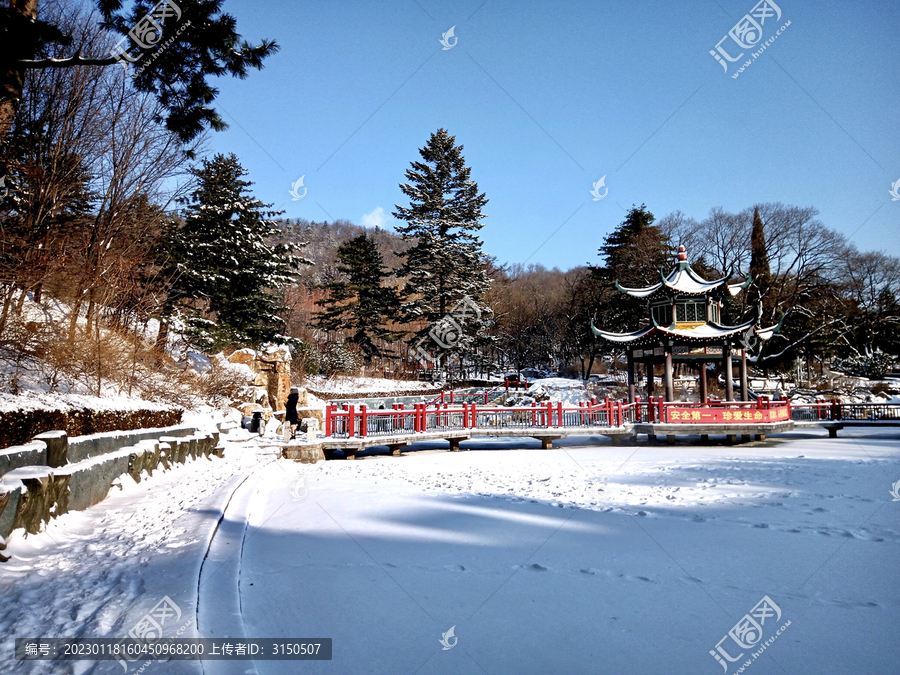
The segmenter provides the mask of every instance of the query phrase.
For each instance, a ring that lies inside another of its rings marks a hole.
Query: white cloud
[[[383,228],[387,220],[386,215],[382,207],[377,207],[369,213],[363,215],[361,221],[361,225],[367,227],[376,227]]]

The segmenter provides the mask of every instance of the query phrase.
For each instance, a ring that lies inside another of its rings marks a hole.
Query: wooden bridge
[[[460,406],[419,404],[408,410],[398,404],[390,410],[368,410],[365,405],[339,407],[332,405],[326,409],[324,450],[327,456],[339,449],[349,458],[367,447],[386,446],[395,454],[414,442],[447,440],[452,450],[458,450],[460,441],[478,437],[526,437],[540,440],[544,448],[550,448],[553,441],[572,436],[608,436],[617,444],[645,433],[651,441],[663,435],[670,444],[680,435],[699,435],[704,443],[713,435],[724,436],[730,442],[755,439],[805,426],[820,426],[828,429],[830,437],[836,437],[838,429],[853,426],[900,426],[900,404],[855,403],[847,404],[836,400],[797,405],[787,401],[772,401],[763,397],[753,402],[717,402],[695,403],[669,402],[651,397],[648,401],[636,400],[633,404],[607,399],[574,406],[548,402],[521,407],[491,407],[465,403]]]

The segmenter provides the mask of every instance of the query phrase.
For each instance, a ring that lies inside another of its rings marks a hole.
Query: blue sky
[[[790,24],[736,80],[731,77],[761,42],[725,72],[709,52],[755,4],[754,0],[574,2],[400,0],[374,3],[227,0],[224,5],[247,40],[276,39],[282,50],[246,80],[220,79],[217,105],[231,129],[211,135],[210,150],[236,153],[249,171],[258,197],[286,211],[285,217],[360,222],[379,207],[389,228],[394,204],[404,200],[397,186],[431,132],[444,126],[463,144],[473,177],[489,199],[483,237],[486,251],[504,262],[529,262],[564,268],[595,261],[597,248],[631,205],[645,203],[658,218],[678,209],[700,220],[716,205],[736,212],[757,202],[775,201],[819,208],[822,223],[851,237],[857,247],[900,255],[900,205],[888,192],[900,176],[900,8],[894,0],[853,3],[776,0],[783,16],[765,19],[762,42],[790,20]],[[292,202],[290,185],[304,175],[305,198]],[[607,196],[593,201],[591,185],[605,175]],[[443,49],[440,36],[455,25],[453,49]],[[729,37],[721,46],[733,57],[741,51]]]

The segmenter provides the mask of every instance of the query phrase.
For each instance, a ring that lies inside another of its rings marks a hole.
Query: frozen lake
[[[900,663],[900,501],[893,501],[892,484],[900,480],[900,434],[895,431],[845,431],[834,441],[818,430],[740,446],[577,446],[542,450],[502,441],[473,443],[484,449],[458,453],[432,452],[305,465],[280,460],[260,466],[252,446],[232,446],[224,461],[198,463],[130,485],[90,511],[55,520],[45,534],[9,542],[16,559],[0,567],[1,623],[9,655],[13,636],[48,635],[121,636],[164,595],[180,605],[185,636],[333,638],[333,661],[206,661],[206,673],[538,674],[543,673],[889,673]],[[201,672],[197,662],[153,663],[143,672]],[[116,662],[82,662],[74,672],[124,672]],[[68,672],[49,664],[33,664],[32,672]],[[198,574],[209,548],[199,587],[199,631],[196,623]],[[225,516],[210,548],[208,539],[223,510]]]

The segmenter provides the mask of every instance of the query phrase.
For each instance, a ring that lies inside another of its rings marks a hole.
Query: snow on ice
[[[123,478],[121,491],[86,512],[63,515],[37,536],[8,538],[13,561],[0,567],[1,625],[7,655],[15,636],[121,636],[165,595],[183,610],[184,636],[333,637],[334,661],[238,661],[230,672],[223,661],[202,664],[206,673],[517,673],[725,673],[713,654],[718,644],[740,661],[727,664],[729,675],[749,661],[745,673],[894,673],[900,658],[900,502],[892,502],[891,485],[900,478],[900,444],[895,430],[844,430],[836,441],[817,430],[741,446],[646,445],[614,447],[598,439],[573,439],[550,451],[523,440],[468,440],[459,454],[424,450],[403,455],[304,465],[277,459],[255,439],[228,446],[225,460],[199,460],[135,483]],[[728,635],[767,596],[782,614],[764,623],[762,637],[736,632],[754,647],[740,650]],[[33,661],[16,672],[122,673],[115,661],[64,665]],[[201,673],[199,663],[152,663],[144,672]],[[440,642],[452,626],[456,641]]]

